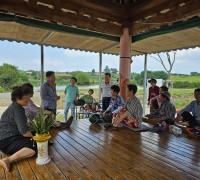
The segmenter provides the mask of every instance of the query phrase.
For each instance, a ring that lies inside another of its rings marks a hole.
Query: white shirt
[[[104,81],[101,85],[102,93],[102,98],[105,97],[111,97],[111,89],[110,89],[113,84],[114,83],[110,82],[106,85],[106,84]]]

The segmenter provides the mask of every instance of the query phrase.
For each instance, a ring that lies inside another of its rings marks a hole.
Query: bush
[[[200,87],[200,82],[195,82],[181,81],[175,81],[173,85],[174,88],[196,88]]]

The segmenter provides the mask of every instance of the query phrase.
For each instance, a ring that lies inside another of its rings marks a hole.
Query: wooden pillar
[[[131,36],[129,34],[129,28],[125,28],[124,27],[122,36],[120,38],[120,57],[119,74],[119,78],[120,94],[123,98],[124,100],[128,99],[126,97],[127,86],[130,82],[131,64],[130,59],[131,61]]]
[[[100,52],[99,55],[99,88],[98,93],[99,91],[98,95],[100,101],[101,99],[101,86],[102,72],[102,52]]]

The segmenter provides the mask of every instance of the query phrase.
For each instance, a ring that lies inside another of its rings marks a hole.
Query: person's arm
[[[18,128],[19,133],[22,135],[25,135],[23,134],[27,135],[27,133],[30,134],[27,132],[30,132],[30,130],[27,124],[27,119],[25,115],[25,112],[24,108],[19,106],[15,106],[15,108],[13,110],[13,117],[16,124]]]
[[[27,132],[22,135],[25,137],[33,137],[33,136],[31,132]]]
[[[80,99],[79,98],[79,90],[77,86],[77,91],[75,99],[76,100]]]
[[[37,105],[36,106],[32,100],[30,100],[28,106],[29,110],[32,112],[36,114],[38,114],[40,110],[40,106],[39,108]]]

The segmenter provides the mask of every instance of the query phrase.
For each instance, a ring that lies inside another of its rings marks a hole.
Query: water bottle
[[[182,129],[174,125],[170,125],[169,128],[170,132],[176,135],[180,135],[182,133]]]

